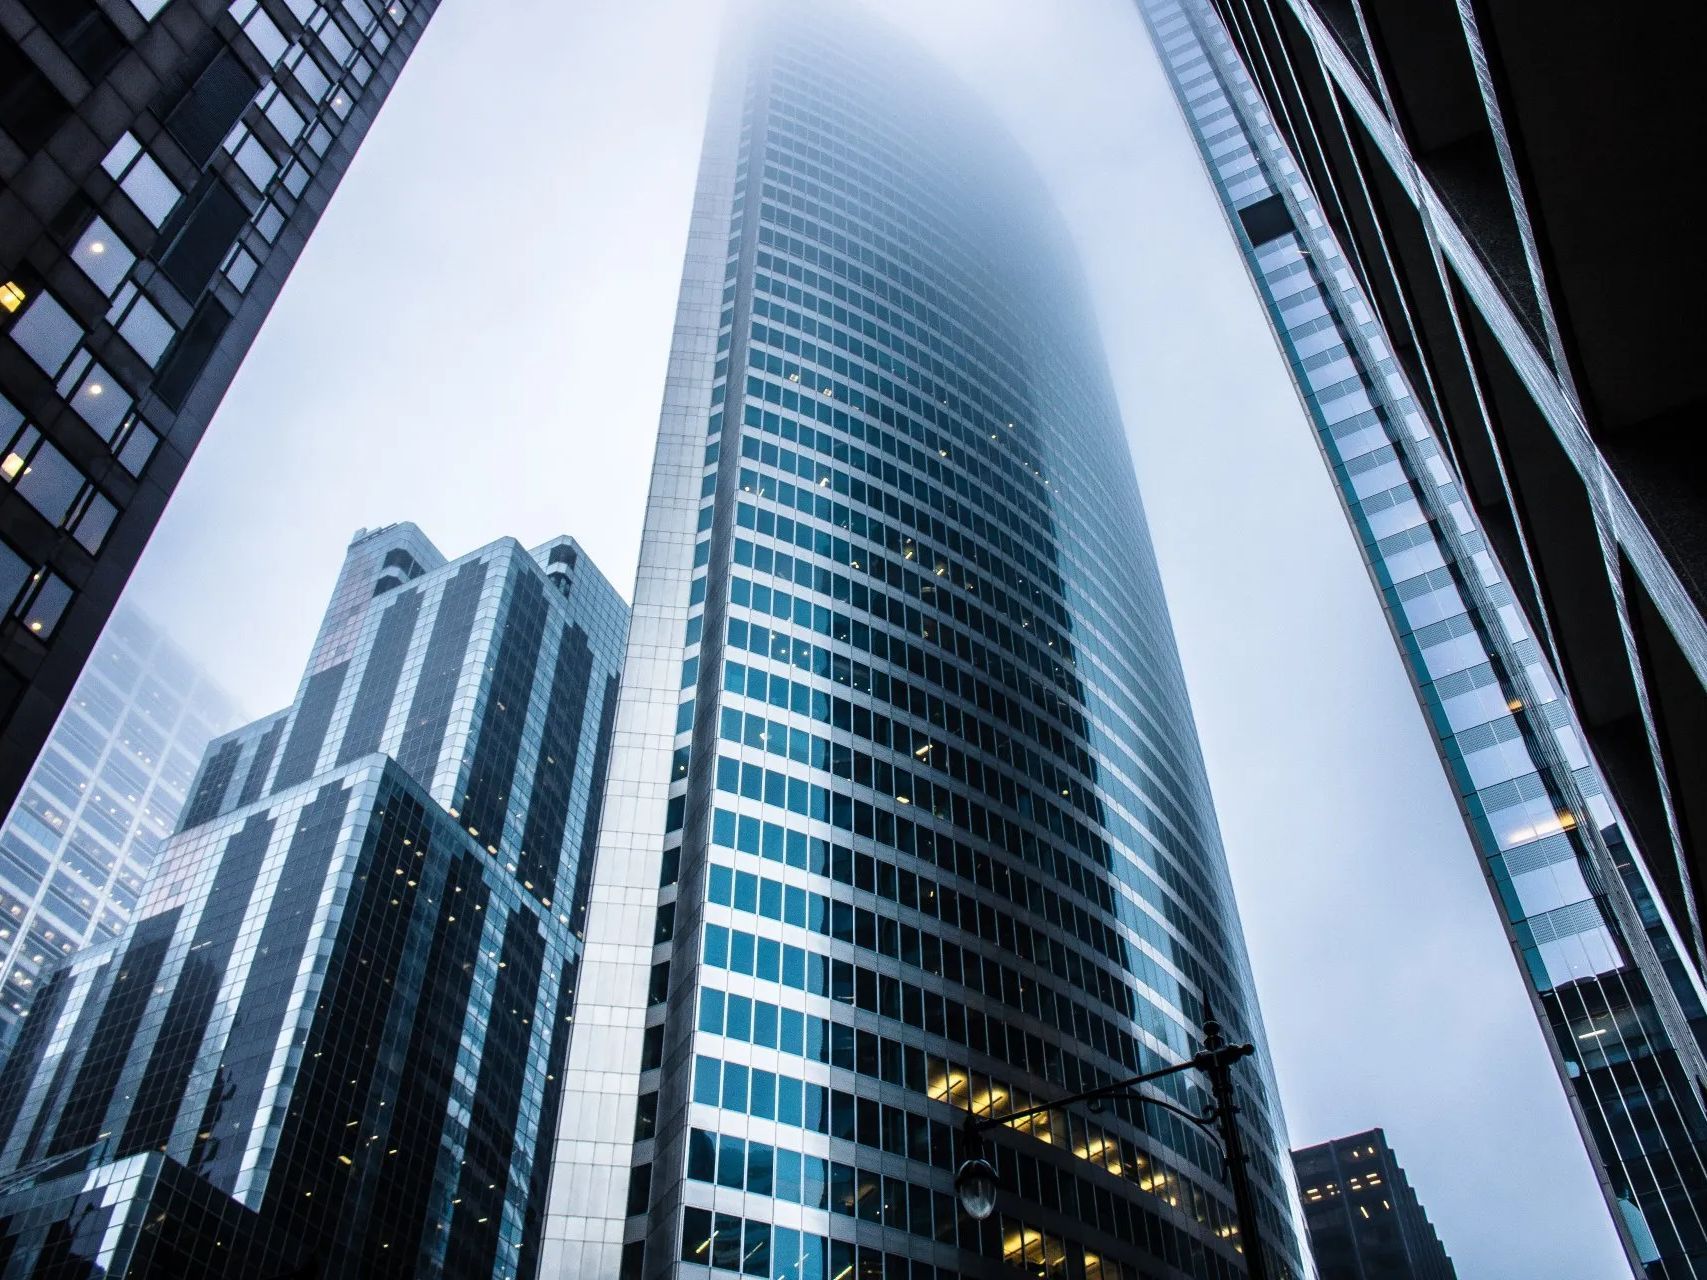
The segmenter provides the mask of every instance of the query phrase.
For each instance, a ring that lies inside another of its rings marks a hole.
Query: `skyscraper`
[[[255,1275],[514,1277],[537,1275],[542,1211],[580,952],[574,913],[597,816],[627,612],[619,597],[567,537],[528,552],[508,539],[448,563],[415,526],[361,532],[351,546],[293,705],[212,743],[135,921],[120,939],[89,948],[45,979],[0,1076],[0,1264],[25,1273],[160,1277]]]
[[[241,720],[233,704],[153,622],[131,605],[116,611],[0,833],[0,974],[0,1046],[28,1001],[44,966],[58,961],[92,940],[116,938],[128,921],[165,840],[176,827],[199,757],[210,739]]]
[[[1396,347],[1359,284],[1358,261],[1346,254],[1246,71],[1236,44],[1206,0],[1141,0],[1140,8],[1292,374],[1388,617],[1573,1107],[1632,1263],[1657,1276],[1707,1275],[1707,1112],[1703,1106],[1703,1012],[1699,971],[1654,888],[1655,878],[1609,797],[1569,697],[1562,695],[1548,648],[1527,622],[1526,604],[1472,506],[1455,454],[1394,356]]]
[[[1456,1271],[1382,1130],[1378,1128],[1293,1152],[1293,1161],[1305,1209],[1310,1245],[1320,1280],[1456,1280]]]
[[[246,352],[438,0],[0,0],[0,807],[11,806],[158,519]]]
[[[1262,96],[1391,341],[1393,358],[1451,449],[1464,494],[1575,701],[1581,725],[1698,967],[1707,966],[1707,497],[1701,485],[1697,426],[1707,394],[1697,299],[1707,287],[1707,257],[1696,251],[1698,205],[1674,179],[1675,158],[1698,144],[1698,53],[1707,35],[1707,10],[1684,2],[1649,6],[1641,23],[1610,23],[1592,6],[1438,0],[1215,0]]]
[[[708,124],[649,500],[547,1222],[546,1266],[557,1275],[651,1277],[739,1273],[818,1280],[904,1275],[1242,1276],[1245,1267],[1218,1151],[1198,1130],[1161,1109],[1050,1112],[993,1144],[1005,1180],[996,1215],[981,1223],[958,1212],[952,1188],[958,1120],[1190,1057],[1205,1000],[1244,1037],[1262,1038],[1242,937],[1130,457],[1079,268],[1026,160],[940,67],[833,5],[763,9],[731,44]],[[1302,1273],[1283,1129],[1265,1055],[1242,1076],[1270,1275]],[[1173,1102],[1202,1111],[1202,1082],[1179,1080]]]

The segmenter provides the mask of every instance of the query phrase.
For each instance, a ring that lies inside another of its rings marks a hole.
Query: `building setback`
[[[996,1214],[982,1223],[959,1212],[952,1187],[960,1119],[1190,1057],[1205,1000],[1244,1038],[1263,1039],[1236,909],[1130,457],[1078,264],[1028,162],[941,68],[833,4],[814,4],[810,20],[762,5],[731,42],[708,124],[650,493],[547,1224],[546,1269],[572,1276],[901,1276],[1241,1277],[1246,1269],[1218,1149],[1165,1110],[1053,1113],[992,1143],[1004,1180]],[[1239,1073],[1270,1276],[1304,1272],[1283,1129],[1265,1055]],[[1178,1079],[1177,1104],[1202,1110],[1202,1081]]]
[[[179,478],[290,271],[435,7],[433,0],[0,0],[0,809],[8,808],[23,783]]]
[[[1454,453],[1411,388],[1384,327],[1240,59],[1237,46],[1206,0],[1140,0],[1157,50],[1293,376],[1442,758],[1631,1263],[1658,1276],[1706,1274],[1707,1262],[1707,1111],[1697,1082],[1707,1078],[1699,1043],[1707,1032],[1698,970],[1655,889],[1651,868],[1615,808],[1548,651],[1468,496]]]
[[[598,813],[627,610],[618,596],[566,537],[529,552],[507,539],[448,563],[412,524],[357,534],[292,706],[211,743],[136,920],[120,939],[90,948],[45,979],[0,1077],[0,1269],[95,1268],[134,1277],[261,1275],[515,1277],[536,1276],[544,1198],[581,945],[575,928],[578,887]]]
[[[1293,1162],[1304,1205],[1311,1249],[1320,1280],[1456,1280],[1456,1272],[1382,1130],[1378,1128],[1293,1152]]]
[[[128,922],[164,842],[177,825],[198,762],[210,739],[242,721],[233,704],[153,622],[132,606],[121,606],[107,626],[0,834],[0,1045],[4,1045],[44,969],[90,942],[117,937]]]
[[[1707,290],[1707,256],[1697,250],[1699,212],[1675,166],[1699,141],[1699,50],[1707,40],[1707,9],[1684,2],[1647,6],[1642,23],[1609,22],[1595,5],[1533,5],[1522,0],[1214,0],[1328,224],[1334,229],[1412,387],[1450,447],[1464,493],[1572,695],[1587,738],[1698,968],[1707,968],[1707,619],[1707,512],[1698,439],[1707,386],[1697,299]],[[1699,1274],[1707,1274],[1707,1240],[1689,1246]]]

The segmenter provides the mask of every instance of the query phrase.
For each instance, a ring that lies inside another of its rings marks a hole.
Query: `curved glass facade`
[[[547,1265],[567,1274],[940,1278],[973,1275],[1238,1277],[1245,1267],[1216,1147],[1164,1111],[1048,1112],[994,1142],[1007,1188],[985,1224],[956,1211],[954,1130],[965,1110],[1005,1110],[1190,1057],[1206,1001],[1240,1036],[1263,1040],[1212,807],[1127,445],[1078,266],[1029,166],[942,72],[871,29],[815,12],[812,26],[769,24],[725,67],[708,134],[616,731],[552,1198]],[[1283,1133],[1265,1057],[1241,1081],[1273,1273],[1301,1274]],[[1201,1111],[1208,1097],[1177,1076],[1175,1102]]]

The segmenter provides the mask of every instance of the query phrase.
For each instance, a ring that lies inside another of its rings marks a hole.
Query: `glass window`
[[[156,433],[141,419],[133,416],[126,425],[127,431],[114,444],[119,463],[133,476],[140,476],[151,458],[158,441]]]
[[[10,332],[11,339],[49,376],[57,376],[85,334],[83,329],[65,308],[50,294],[44,291],[35,298],[14,323]]]
[[[38,571],[34,578],[38,585],[22,614],[26,627],[33,633],[43,638],[50,636],[55,630],[73,596],[71,588],[53,572],[44,569]]]
[[[90,279],[109,296],[115,293],[135,261],[135,255],[104,219],[96,217],[89,224],[73,249],[71,257]]]
[[[176,330],[152,302],[138,292],[117,324],[118,331],[139,355],[152,367],[157,367],[176,334]]]
[[[246,290],[257,269],[258,263],[252,254],[240,247],[235,247],[228,259],[224,269],[227,279],[236,290],[242,292]]]
[[[54,445],[38,439],[33,446],[25,440],[38,434],[29,427],[0,462],[0,475],[11,481],[14,486],[50,524],[62,524],[85,483],[85,477]]]
[[[264,113],[288,145],[293,145],[303,132],[306,123],[303,117],[290,102],[284,94],[275,89],[271,99],[264,108]]]
[[[123,386],[102,366],[89,360],[85,352],[61,378],[59,389],[74,410],[105,439],[112,440],[123,425],[133,405],[133,400]]]
[[[149,221],[157,227],[162,225],[181,197],[180,190],[148,152],[139,150],[124,176],[118,180],[120,186]]]
[[[234,157],[238,166],[259,190],[265,190],[277,172],[277,165],[270,154],[260,142],[251,135],[247,135],[235,148]]]

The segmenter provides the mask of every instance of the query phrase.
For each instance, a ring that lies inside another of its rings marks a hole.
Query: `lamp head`
[[[997,1172],[988,1161],[980,1157],[975,1157],[962,1163],[955,1176],[955,1187],[960,1203],[969,1216],[980,1221],[988,1218],[994,1210],[997,1187]]]

